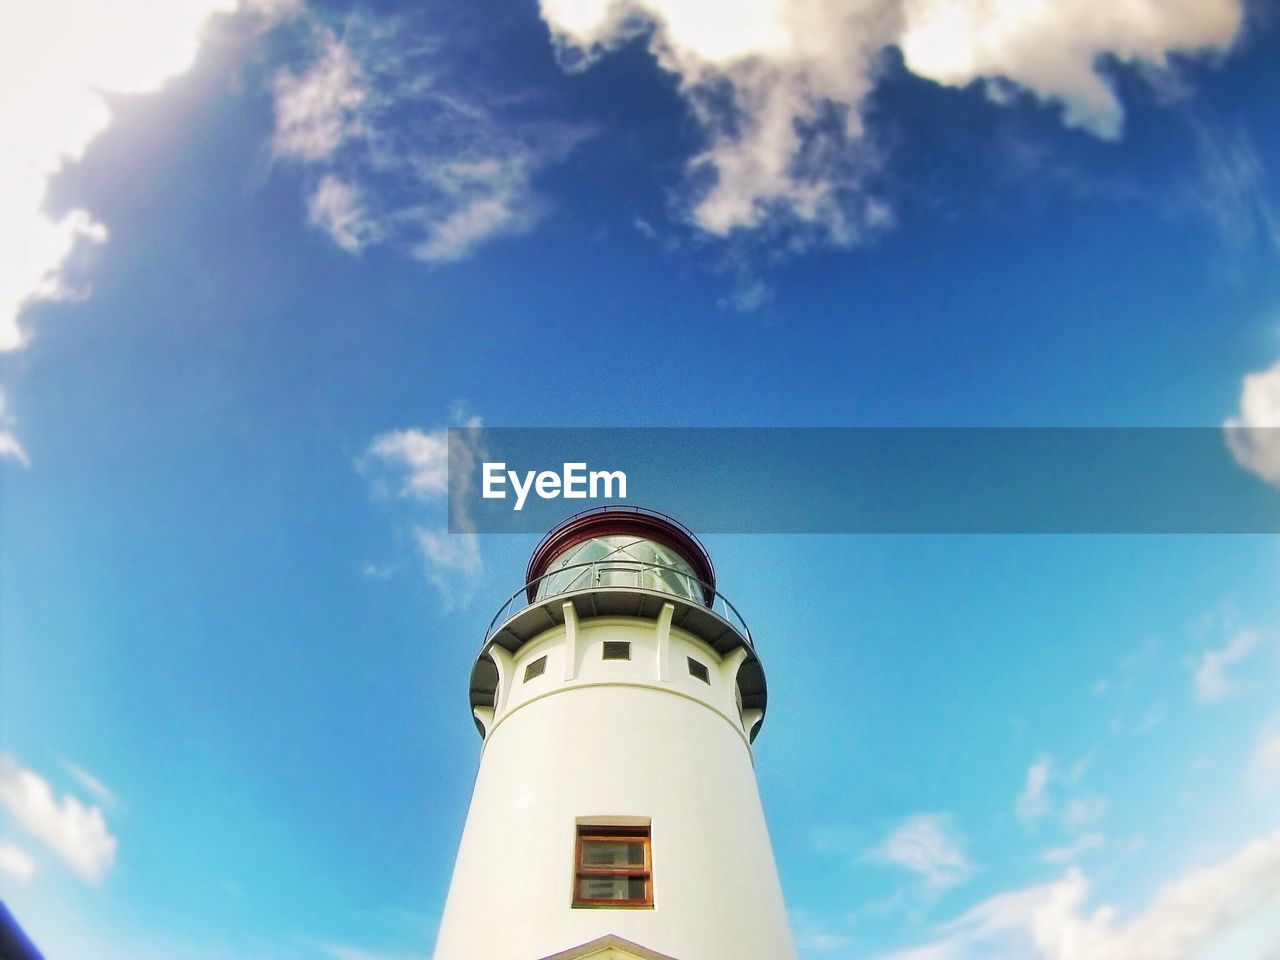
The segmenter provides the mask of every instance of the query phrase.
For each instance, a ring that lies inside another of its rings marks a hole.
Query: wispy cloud
[[[438,528],[416,526],[413,532],[428,580],[435,586],[450,608],[466,605],[471,599],[483,568],[477,535],[469,532],[450,533]]]
[[[8,842],[0,841],[0,872],[20,882],[26,882],[34,875],[36,867],[34,859],[23,848]]]
[[[98,884],[114,860],[118,840],[109,832],[100,807],[87,805],[68,793],[56,798],[49,782],[34,772],[19,765],[14,757],[4,753],[0,758],[0,803],[21,826],[58,856],[86,881]]]
[[[376,240],[379,232],[377,223],[373,220],[367,210],[359,187],[342,181],[332,174],[325,174],[316,186],[308,200],[308,216],[310,223],[326,232],[335,244],[350,253],[358,253],[369,243]]]
[[[377,564],[370,562],[365,562],[361,568],[361,572],[364,577],[374,580],[388,580],[395,574],[397,567],[393,564]]]
[[[1280,486],[1280,361],[1266,370],[1248,374],[1243,378],[1240,401],[1240,413],[1225,420],[1223,427],[1227,444],[1238,464],[1273,485]]]
[[[1223,647],[1205,651],[1197,662],[1193,676],[1195,695],[1200,702],[1217,701],[1227,696],[1233,688],[1233,684],[1227,672],[1230,667],[1243,661],[1258,647],[1260,638],[1256,630],[1242,629],[1235,633]]]
[[[1040,859],[1046,863],[1057,864],[1064,864],[1073,862],[1083,853],[1092,850],[1101,848],[1106,841],[1100,833],[1090,833],[1081,836],[1072,843],[1062,846],[1051,848],[1042,853]]]
[[[10,458],[25,467],[30,466],[30,460],[25,450],[13,432],[13,420],[7,411],[7,399],[5,390],[0,387],[0,459]]]
[[[1049,798],[1047,793],[1050,777],[1050,760],[1045,756],[1034,761],[1028,769],[1024,784],[1015,802],[1015,812],[1018,818],[1025,823],[1030,823],[1044,816],[1049,811]]]
[[[962,87],[980,81],[995,104],[1029,96],[1057,107],[1065,124],[1111,140],[1120,135],[1124,110],[1098,62],[1107,57],[1139,66],[1138,75],[1157,78],[1169,74],[1169,53],[1228,49],[1243,21],[1240,0],[1213,0],[1153,7],[1145,0],[1118,0],[1103,7],[1082,2],[1029,4],[960,0],[904,0],[777,3],[767,0],[691,4],[676,0],[541,0],[542,12],[565,65],[578,69],[638,36],[643,36],[662,69],[674,75],[707,144],[689,163],[690,217],[699,228],[716,235],[779,225],[807,228],[838,244],[849,244],[877,231],[893,219],[873,185],[883,154],[863,117],[867,96],[877,84],[882,50],[896,45],[911,72],[944,85]]]
[[[117,803],[115,795],[101,780],[82,768],[64,759],[62,763],[64,768],[72,778],[101,803],[108,807],[113,806]]]
[[[772,291],[760,278],[753,276],[747,276],[738,280],[730,292],[721,298],[717,305],[722,309],[730,309],[740,313],[753,313],[768,303],[772,296]]]
[[[891,955],[893,960],[984,960],[993,956],[1015,956],[1048,960],[1189,960],[1237,924],[1280,906],[1280,837],[1279,833],[1253,841],[1220,863],[1192,871],[1163,886],[1145,911],[1125,922],[1113,905],[1090,906],[1090,884],[1084,872],[1073,866],[1060,879],[1049,883],[1010,891],[989,898],[940,929],[938,939],[927,945]]]
[[[853,944],[853,938],[846,934],[830,930],[806,910],[790,910],[790,923],[792,928],[795,947],[801,956],[823,956],[839,951],[844,951]]]
[[[1280,253],[1280,215],[1272,201],[1265,167],[1251,139],[1243,128],[1211,128],[1201,121],[1192,120],[1192,128],[1199,157],[1200,176],[1189,195],[1191,205],[1213,224],[1229,248],[1244,250],[1260,238]]]
[[[532,186],[538,171],[564,157],[585,134],[582,128],[500,111],[478,91],[448,83],[441,43],[405,42],[403,23],[389,18],[371,19],[351,16],[340,31],[314,20],[309,25],[312,59],[303,69],[280,68],[274,79],[275,112],[274,155],[314,175],[308,201],[308,219],[345,251],[356,254],[372,245],[386,244],[422,261],[444,262],[462,259],[492,238],[519,233],[533,225],[546,207]]]
[[[1069,799],[1062,808],[1061,819],[1063,826],[1069,830],[1079,830],[1104,818],[1110,807],[1109,801],[1101,795],[1091,794]]]
[[[463,530],[448,533],[443,515],[450,490],[449,480],[450,468],[469,475],[471,463],[450,463],[451,452],[446,429],[426,430],[411,428],[391,431],[375,436],[355,466],[369,481],[375,497],[408,500],[415,506],[410,532],[427,580],[437,589],[448,608],[464,606],[472,596],[484,568],[477,535],[466,527],[466,516],[455,517],[455,527]],[[454,412],[464,421],[464,441],[454,445],[453,455],[473,460],[472,445],[479,445],[483,425],[478,417],[464,415],[461,409]],[[377,576],[384,568],[365,564],[365,576]]]
[[[1082,793],[1079,787],[1087,766],[1085,759],[1064,768],[1050,755],[1042,754],[1029,765],[1023,785],[1014,802],[1014,813],[1023,824],[1030,826],[1052,814],[1068,832],[1074,833],[1104,817],[1109,807],[1108,801],[1100,795]]]
[[[273,79],[275,126],[272,146],[276,156],[311,161],[326,159],[338,149],[348,137],[359,133],[362,127],[357,111],[369,99],[361,69],[353,53],[332,31],[322,30],[317,33],[318,52],[306,71],[295,73],[286,66],[278,70]]]
[[[935,893],[959,885],[972,873],[972,867],[963,849],[963,838],[947,814],[929,813],[911,817],[892,830],[882,842],[864,855],[865,861],[900,867],[917,875],[922,882],[925,893]]]

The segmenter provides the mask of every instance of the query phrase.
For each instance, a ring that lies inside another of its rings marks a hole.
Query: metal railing
[[[619,587],[642,590],[655,595],[675,597],[707,609],[722,619],[745,638],[750,648],[754,649],[750,631],[741,615],[729,600],[704,581],[675,566],[636,560],[611,558],[560,566],[543,574],[517,590],[501,605],[491,621],[485,635],[486,645],[508,620],[524,609],[541,603],[552,597],[560,597],[596,589]],[[569,571],[577,571],[563,584],[556,584],[553,590],[544,596],[541,589],[545,582],[565,575]],[[687,590],[684,594],[662,585],[664,581],[672,578],[682,581]],[[536,598],[532,601],[527,600],[530,595]],[[517,603],[523,597],[525,602]]]

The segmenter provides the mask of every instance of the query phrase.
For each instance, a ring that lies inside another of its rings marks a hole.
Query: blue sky
[[[446,535],[440,431],[447,426],[1240,425],[1240,467],[1280,486],[1271,427],[1280,426],[1280,25],[1271,6],[1226,0],[1147,4],[832,3],[446,3],[358,5],[225,0],[158,6],[137,0],[101,18],[47,4],[2,15],[5,142],[0,226],[0,895],[51,957],[396,960],[429,956],[479,753],[464,690],[490,614],[517,587],[536,537]],[[770,717],[756,745],[757,771],[795,934],[805,959],[1274,960],[1280,947],[1280,544],[1266,536],[710,536],[706,538],[725,592],[749,621],[770,675]]]

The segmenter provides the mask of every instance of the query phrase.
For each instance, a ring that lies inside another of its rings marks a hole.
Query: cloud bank
[[[31,303],[75,297],[77,292],[64,275],[64,267],[80,243],[104,243],[108,231],[89,211],[77,208],[56,216],[44,209],[50,182],[63,168],[81,159],[88,145],[111,124],[110,95],[151,93],[192,67],[200,45],[202,29],[211,16],[248,9],[274,16],[288,4],[248,0],[192,0],[164,3],[135,0],[88,4],[71,0],[47,0],[38,4],[8,5],[0,16],[0,88],[10,92],[0,104],[0,123],[5,147],[0,152],[0,315],[0,352],[21,349],[31,335],[18,324],[21,311]]]
[[[1103,5],[1087,0],[1044,3],[1019,0],[714,0],[693,4],[674,0],[541,0],[542,15],[565,64],[576,69],[641,36],[663,70],[673,75],[708,144],[690,163],[691,219],[701,229],[720,236],[781,221],[815,229],[836,243],[847,245],[888,222],[890,211],[869,189],[878,151],[866,128],[865,103],[876,84],[881,52],[892,45],[901,50],[907,68],[917,75],[954,88],[980,82],[996,103],[1025,94],[1059,109],[1063,123],[1109,140],[1120,136],[1124,110],[1100,64],[1109,59],[1138,66],[1148,74],[1169,69],[1171,55],[1182,52],[1222,52],[1229,47],[1243,22],[1240,0],[1117,0]]]

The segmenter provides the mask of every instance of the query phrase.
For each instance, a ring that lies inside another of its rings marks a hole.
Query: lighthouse
[[[765,716],[765,674],[745,622],[718,590],[710,556],[689,529],[666,515],[630,507],[606,507],[574,515],[547,533],[530,558],[525,585],[500,608],[487,630],[470,679],[470,710],[483,741],[479,769],[440,926],[434,960],[786,960],[795,956],[754,772],[752,745]]]

